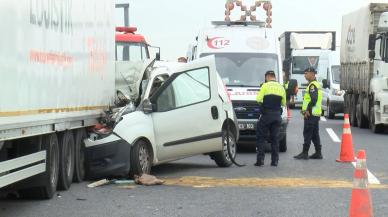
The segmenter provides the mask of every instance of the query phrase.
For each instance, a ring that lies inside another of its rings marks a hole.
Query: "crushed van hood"
[[[143,80],[147,80],[149,76],[147,69],[153,66],[154,60],[147,60],[143,61],[116,61],[116,79],[115,83],[116,87],[116,94],[120,92],[129,100],[133,102],[137,102],[141,95],[141,85]]]

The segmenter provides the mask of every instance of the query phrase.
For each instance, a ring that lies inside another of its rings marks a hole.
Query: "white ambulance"
[[[240,143],[255,142],[256,138],[256,125],[258,117],[258,104],[256,100],[257,93],[260,89],[260,85],[265,81],[265,72],[269,70],[275,71],[278,81],[283,84],[282,69],[279,44],[273,29],[264,27],[265,23],[256,21],[217,21],[212,23],[213,27],[202,29],[196,38],[196,42],[190,46],[187,54],[189,61],[199,58],[211,55],[215,55],[217,70],[226,86],[231,98],[238,120],[238,124],[240,131]],[[286,141],[286,129],[288,122],[286,108],[283,108],[281,131],[280,132],[280,151],[285,152],[287,148]],[[269,150],[269,144],[266,149]]]

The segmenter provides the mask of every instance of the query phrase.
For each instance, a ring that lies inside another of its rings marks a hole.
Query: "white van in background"
[[[330,56],[330,63],[326,70],[327,72],[326,78],[322,80],[323,85],[322,86],[323,90],[322,107],[323,112],[327,118],[332,119],[335,117],[335,114],[344,112],[344,97],[345,91],[340,89],[340,62],[339,51],[334,51]]]
[[[231,22],[218,21],[213,23],[213,27],[202,29],[196,39],[196,42],[190,46],[188,53],[188,61],[211,55],[215,55],[217,70],[226,86],[231,98],[235,112],[237,116],[240,133],[240,142],[251,142],[256,140],[256,125],[258,117],[258,104],[256,100],[257,93],[260,89],[260,85],[265,81],[265,72],[269,70],[275,71],[278,81],[283,84],[282,70],[279,45],[275,34],[272,29],[264,27],[264,23],[260,22],[245,21]],[[284,107],[282,117],[282,127],[280,133],[280,151],[285,152],[287,148],[286,141],[286,129],[288,121],[286,109]]]

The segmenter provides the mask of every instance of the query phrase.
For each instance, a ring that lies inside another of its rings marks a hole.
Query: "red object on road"
[[[351,128],[350,129],[349,115],[345,113],[344,120],[343,130],[341,146],[340,155],[339,159],[335,160],[338,162],[353,162],[355,161],[353,145],[352,141]]]
[[[366,161],[366,157],[365,150],[360,150],[357,155],[357,159],[356,168],[354,174],[354,185],[352,191],[350,206],[349,211],[349,217],[373,217],[373,213],[372,202],[370,194],[368,188],[368,179]]]

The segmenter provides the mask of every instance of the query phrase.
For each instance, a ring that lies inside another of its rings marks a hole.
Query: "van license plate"
[[[255,124],[251,123],[239,123],[238,126],[240,130],[254,130],[255,128]]]

